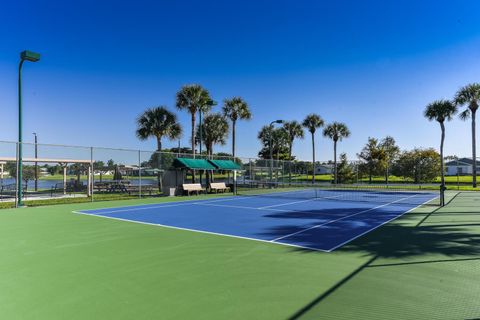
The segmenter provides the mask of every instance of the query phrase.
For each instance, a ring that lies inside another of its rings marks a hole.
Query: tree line
[[[274,154],[277,160],[287,160],[291,161],[296,158],[292,155],[293,144],[295,140],[304,138],[304,128],[311,134],[312,148],[312,154],[313,172],[315,172],[315,166],[316,162],[315,155],[315,134],[318,128],[324,127],[323,135],[333,141],[334,157],[334,182],[337,182],[337,143],[345,138],[349,137],[351,133],[346,124],[339,122],[334,122],[326,125],[322,117],[313,113],[306,116],[301,125],[297,120],[289,121],[278,121],[283,125],[278,128],[274,128],[273,123],[262,127],[257,136],[263,146],[257,155],[263,159],[267,159]],[[315,183],[315,174],[312,174],[312,183]]]
[[[220,112],[211,112],[212,108],[218,104],[213,100],[208,90],[197,84],[184,85],[177,93],[175,105],[178,110],[188,112],[191,117],[191,152],[195,158],[197,145],[205,144],[207,155],[213,155],[213,149],[216,144],[225,145],[227,140],[230,128],[232,133],[232,156],[235,157],[236,152],[235,148],[236,142],[236,126],[238,121],[243,120],[250,120],[252,116],[248,103],[242,97],[235,97],[224,99],[222,108]],[[145,140],[151,137],[155,137],[157,144],[157,151],[162,151],[162,139],[166,138],[170,140],[180,139],[183,133],[183,129],[177,118],[176,114],[168,109],[165,105],[162,105],[148,109],[137,118],[137,126],[136,135],[141,140]],[[205,115],[201,125],[197,124],[197,114],[199,118]]]
[[[223,100],[223,106],[219,112],[211,112],[217,102],[213,100],[208,90],[197,84],[183,86],[176,94],[175,106],[178,110],[188,112],[191,117],[191,152],[195,158],[196,146],[202,143],[205,145],[207,154],[212,156],[215,145],[225,145],[231,129],[232,145],[232,156],[236,157],[236,126],[238,121],[252,119],[252,114],[248,104],[242,97],[234,97]],[[305,129],[311,134],[313,171],[315,172],[315,136],[318,129],[323,127],[323,136],[333,141],[334,182],[339,182],[338,171],[343,170],[342,181],[348,173],[346,154],[341,154],[341,164],[337,166],[337,144],[351,134],[346,124],[338,122],[326,124],[318,114],[309,114],[301,123],[295,120],[277,122],[283,125],[276,129],[273,124],[262,126],[257,136],[262,146],[257,155],[262,159],[275,158],[279,160],[295,160],[292,151],[295,140],[305,138]],[[375,138],[370,138],[364,148],[357,154],[361,162],[359,169],[360,174],[367,174],[370,182],[375,174],[382,170],[387,183],[389,173],[398,173],[402,176],[407,176],[407,163],[418,163],[418,159],[429,159],[432,168],[436,168],[434,149],[417,149],[401,152],[392,137],[387,137],[380,141]],[[445,121],[450,121],[460,105],[467,107],[459,114],[462,120],[471,119],[473,172],[473,187],[477,186],[475,118],[480,99],[480,84],[474,83],[461,88],[452,100],[436,100],[426,106],[424,116],[429,120],[440,123],[441,132],[439,161],[442,187],[444,183],[443,149],[445,136]],[[162,139],[176,140],[182,136],[183,129],[175,114],[164,105],[146,109],[137,119],[136,136],[142,140],[154,137],[157,143],[157,151],[162,151]],[[422,169],[419,174],[412,173],[414,181],[426,180],[428,170]],[[203,114],[204,118],[201,127],[196,123]],[[409,171],[415,172],[419,168],[410,166]],[[312,174],[312,183],[316,175]]]
[[[457,112],[459,107],[464,107],[464,110],[460,114],[460,119],[463,120],[471,119],[471,132],[472,154],[472,184],[475,189],[477,187],[476,142],[476,113],[478,109],[480,101],[480,84],[476,83],[472,83],[460,88],[456,93],[452,100],[444,99],[436,100],[427,105],[424,111],[424,116],[430,121],[436,121],[439,123],[441,131],[440,142],[440,156],[441,162],[440,166],[441,178],[441,185],[444,190],[445,187],[444,152],[443,154],[445,136],[446,132],[445,125],[445,121],[450,121]]]

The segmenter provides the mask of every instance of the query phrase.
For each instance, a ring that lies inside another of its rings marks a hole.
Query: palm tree
[[[443,191],[445,187],[444,168],[443,150],[445,135],[445,126],[444,124],[445,120],[449,121],[457,111],[457,107],[453,102],[446,100],[436,100],[425,107],[424,116],[430,121],[436,120],[440,124],[441,130],[440,156],[441,164],[441,187]],[[443,207],[444,201],[443,196],[441,199],[441,204]]]
[[[203,123],[202,128],[202,140],[206,147],[208,156],[213,156],[213,148],[215,144],[225,145],[227,141],[228,135],[229,125],[227,120],[222,114],[218,113],[213,113],[206,116]],[[200,133],[200,128],[201,127],[197,126],[197,132]]]
[[[227,141],[229,127],[228,122],[222,114],[218,113],[214,113],[206,116],[204,120],[204,123],[201,128],[198,125],[197,130],[199,134],[201,129],[202,133],[202,139],[205,144],[207,150],[207,154],[211,157],[213,154],[213,148],[215,144],[225,145]],[[207,172],[207,184],[210,180],[210,176]]]
[[[312,183],[315,183],[315,161],[316,163],[315,156],[315,134],[316,130],[324,125],[324,120],[318,115],[313,113],[308,115],[307,116],[302,123],[302,126],[306,128],[311,134],[312,138],[312,154],[313,164]]]
[[[472,147],[472,155],[473,165],[472,169],[473,181],[473,188],[477,187],[477,183],[476,178],[477,174],[476,155],[476,113],[479,107],[480,99],[480,84],[474,83],[466,86],[460,89],[457,93],[455,97],[455,104],[459,106],[467,105],[467,109],[460,113],[460,118],[463,120],[467,120],[471,116]]]
[[[232,123],[232,155],[234,159],[236,154],[235,152],[236,132],[236,124],[237,120],[250,120],[252,116],[248,104],[240,97],[232,97],[234,98],[224,100],[224,105],[222,109],[224,116],[229,119]]]
[[[283,127],[288,136],[288,150],[289,160],[292,160],[292,153],[293,143],[296,138],[304,139],[304,132],[302,126],[298,122],[294,120],[295,121],[290,121],[284,122]]]
[[[177,121],[176,115],[170,111],[164,106],[158,106],[160,107],[149,108],[137,118],[137,126],[136,135],[141,140],[145,140],[151,137],[155,137],[157,141],[157,151],[162,151],[162,138],[166,137],[171,140],[180,138],[182,131],[181,125]],[[162,188],[160,170],[157,176],[158,187],[160,192]],[[153,154],[157,159],[161,158],[161,153]],[[157,161],[160,167],[162,162]]]
[[[191,115],[191,143],[193,158],[195,158],[195,143],[196,141],[195,136],[196,114],[197,112],[202,113],[206,113],[210,111],[212,107],[216,104],[211,98],[209,92],[201,86],[196,84],[191,85],[186,85],[182,87],[176,96],[176,105],[179,110],[187,110]],[[195,170],[192,173],[192,182],[195,183]]]
[[[195,157],[195,137],[196,117],[196,113],[201,112],[206,113],[210,111],[212,107],[216,104],[211,98],[209,92],[201,86],[196,84],[191,85],[186,85],[182,87],[176,96],[176,107],[180,110],[187,110],[191,115],[191,144],[193,157]]]
[[[162,138],[165,137],[171,140],[178,139],[182,133],[181,125],[178,123],[176,115],[170,111],[164,106],[160,106],[158,107],[150,108],[144,111],[137,119],[137,126],[136,135],[141,140],[145,140],[151,137],[155,137],[157,144],[157,151],[162,151]]]
[[[333,122],[325,127],[323,133],[324,136],[329,138],[333,140],[334,144],[334,183],[337,184],[337,142],[343,140],[343,138],[346,138],[350,136],[350,132],[347,126],[343,123],[337,122]]]

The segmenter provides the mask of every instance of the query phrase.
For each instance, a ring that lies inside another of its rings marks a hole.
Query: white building
[[[461,158],[457,160],[452,160],[445,163],[446,171],[446,175],[448,176],[461,175],[470,175],[474,172],[472,172],[473,166],[473,160],[470,158]],[[480,172],[480,161],[477,160],[477,172]]]
[[[333,165],[326,164],[328,165],[320,164],[316,164],[315,169],[315,173],[316,175],[327,174],[332,174],[333,170]]]

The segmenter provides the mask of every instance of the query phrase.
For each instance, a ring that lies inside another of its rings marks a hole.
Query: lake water
[[[57,184],[62,184],[63,186],[63,180],[39,180],[38,183],[38,188],[41,189],[50,189],[53,187]],[[155,179],[142,179],[141,182],[142,185],[157,185],[157,180]],[[3,179],[3,185],[13,184],[15,183],[15,179],[11,178],[7,178]],[[30,190],[34,189],[35,181],[33,180],[29,181],[28,182],[28,189]],[[134,179],[136,180],[129,180],[131,183],[131,185],[137,185],[141,184],[139,179]],[[102,179],[102,182],[108,182],[112,180]],[[95,182],[99,182],[100,180],[95,178]],[[87,182],[82,180],[82,183],[85,184]],[[67,182],[70,181],[67,178]],[[2,184],[2,181],[0,181],[0,184]]]

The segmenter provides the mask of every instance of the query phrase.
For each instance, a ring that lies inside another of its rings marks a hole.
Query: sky
[[[345,152],[353,161],[369,137],[381,138],[391,134],[402,149],[439,146],[440,130],[438,123],[429,123],[423,116],[424,106],[436,99],[451,98],[460,87],[473,82],[480,82],[480,26],[478,19],[479,1],[288,1],[278,0],[246,1],[26,1],[2,1],[0,14],[0,140],[15,141],[17,137],[17,71],[20,51],[27,49],[41,53],[41,62],[24,64],[24,141],[33,141],[32,132],[37,132],[41,143],[45,143],[150,150],[155,149],[155,140],[140,141],[135,137],[136,119],[146,108],[163,105],[178,113],[185,132],[181,141],[182,146],[189,146],[190,115],[175,109],[175,93],[185,84],[197,83],[207,88],[218,105],[214,110],[219,112],[224,98],[241,95],[249,104],[254,115],[251,121],[237,123],[237,156],[255,157],[260,148],[257,131],[274,119],[301,120],[309,113],[317,113],[327,122],[338,121],[346,123],[352,134],[338,145],[339,152]],[[445,155],[471,156],[470,124],[456,118],[446,125]],[[320,132],[316,136],[317,160],[333,159],[332,142],[322,137]],[[298,159],[311,159],[311,138],[307,134],[304,140],[295,141],[293,152]],[[216,146],[214,151],[231,151],[230,137],[227,146]],[[174,147],[179,143],[165,140],[164,147]]]

